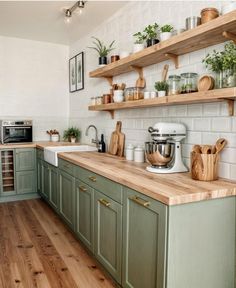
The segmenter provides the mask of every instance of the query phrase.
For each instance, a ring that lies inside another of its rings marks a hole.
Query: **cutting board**
[[[109,149],[109,153],[113,155],[117,155],[121,157],[124,155],[124,148],[125,138],[125,134],[121,132],[122,123],[121,121],[117,121],[116,125],[116,129],[113,133],[112,131],[110,142]]]
[[[123,157],[124,156],[124,152],[125,138],[125,134],[121,132],[122,123],[123,122],[119,121],[117,123],[116,129],[118,136],[118,149],[117,154],[119,157]]]

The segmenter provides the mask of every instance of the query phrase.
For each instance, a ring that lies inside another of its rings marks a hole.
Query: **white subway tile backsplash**
[[[230,164],[222,162],[219,162],[219,168],[218,172],[220,177],[225,178],[229,178],[230,176]]]
[[[206,103],[208,104],[204,104],[203,109],[203,116],[219,116],[220,114],[220,104],[218,103]]]
[[[203,105],[201,104],[194,104],[192,105],[188,105],[187,108],[187,112],[189,117],[200,116],[198,117],[202,116],[203,110]]]
[[[229,178],[236,181],[236,165],[230,165],[230,177]]]
[[[200,131],[210,131],[211,127],[211,120],[208,118],[195,118],[197,119],[193,119],[193,130]]]
[[[212,118],[211,121],[211,130],[213,131],[226,132],[230,132],[231,130],[231,118],[229,117],[225,118],[227,117],[218,117],[216,118]]]
[[[202,144],[206,145],[210,144],[208,145],[212,145],[216,143],[216,142],[220,137],[220,133],[204,132],[202,134]]]

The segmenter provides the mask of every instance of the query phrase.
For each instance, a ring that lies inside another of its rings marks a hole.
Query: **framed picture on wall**
[[[69,60],[69,91],[71,92],[75,92],[76,90],[76,80],[77,82],[76,77],[76,58],[75,56],[73,57]]]
[[[82,52],[75,56],[76,58],[76,90],[78,91],[84,89],[84,53]]]

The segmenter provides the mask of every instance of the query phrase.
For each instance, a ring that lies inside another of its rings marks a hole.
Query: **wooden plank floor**
[[[45,288],[98,288],[103,287],[107,288],[116,287],[108,277],[97,267],[95,262],[84,249],[55,213],[40,199],[26,201],[12,202],[0,204],[0,288],[32,288],[36,287]]]

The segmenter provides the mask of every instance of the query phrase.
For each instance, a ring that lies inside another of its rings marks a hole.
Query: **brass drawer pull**
[[[89,177],[89,178],[92,182],[96,182],[97,181],[96,177],[92,176]]]
[[[129,199],[142,206],[147,207],[150,205],[150,202],[144,200],[136,196],[130,198]]]
[[[85,187],[81,186],[79,186],[79,190],[83,192],[86,192],[87,190]]]
[[[108,207],[112,204],[104,199],[99,199],[99,202],[103,205],[107,207]]]

